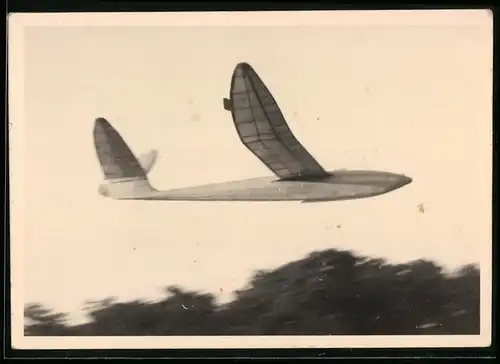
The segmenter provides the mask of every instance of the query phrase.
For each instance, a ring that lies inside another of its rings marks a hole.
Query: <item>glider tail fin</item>
[[[104,176],[105,182],[99,186],[99,193],[104,196],[116,199],[134,199],[150,193],[154,191],[149,182],[147,175],[156,161],[157,153],[154,149],[143,155],[138,160],[134,155],[121,136],[110,124],[105,118],[97,118],[95,122],[94,131],[94,141],[97,154]]]

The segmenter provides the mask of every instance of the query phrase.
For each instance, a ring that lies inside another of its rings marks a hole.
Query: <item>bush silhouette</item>
[[[25,310],[25,316],[29,321],[25,326],[25,334],[42,336],[59,335],[83,336],[156,335],[366,335],[479,334],[479,269],[473,265],[467,265],[454,274],[448,274],[432,261],[420,260],[402,264],[389,264],[385,260],[362,257],[347,251],[328,250],[312,253],[303,259],[285,265],[273,270],[256,272],[247,287],[235,292],[235,300],[217,306],[214,295],[189,291],[173,286],[166,287],[165,297],[158,301],[137,300],[126,302],[119,302],[112,298],[88,303],[85,308],[90,322],[79,325],[69,325],[66,314],[53,312],[39,304],[29,304]]]

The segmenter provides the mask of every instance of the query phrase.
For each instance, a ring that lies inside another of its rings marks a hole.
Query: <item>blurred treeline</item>
[[[419,260],[403,264],[391,264],[384,260],[362,257],[349,251],[327,250],[312,253],[306,257],[269,271],[257,271],[245,289],[235,291],[235,299],[228,303],[218,304],[213,294],[186,290],[173,286],[166,287],[164,299],[153,301],[137,300],[123,303],[110,298],[88,303],[84,308],[89,319],[88,323],[71,325],[66,314],[54,312],[40,304],[30,304],[25,307],[25,334],[38,336],[175,335],[394,335],[441,334],[479,334],[480,273],[475,265],[464,266],[454,273],[447,273],[433,261]]]

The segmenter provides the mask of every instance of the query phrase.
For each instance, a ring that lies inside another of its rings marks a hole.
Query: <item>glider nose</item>
[[[401,175],[399,179],[399,184],[401,187],[410,184],[412,182],[412,178],[404,175]]]
[[[412,178],[407,176],[404,176],[403,174],[403,182],[406,184],[408,184],[412,182]]]

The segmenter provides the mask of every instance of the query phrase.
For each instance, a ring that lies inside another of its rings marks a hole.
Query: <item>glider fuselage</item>
[[[399,188],[411,182],[410,178],[406,176],[387,172],[369,171],[342,171],[331,171],[330,176],[322,179],[298,180],[278,180],[273,176],[195,186],[161,191],[145,188],[143,193],[136,189],[132,195],[126,196],[120,189],[123,183],[107,185],[106,189],[101,189],[101,194],[108,197],[121,199],[199,201],[293,201],[312,202],[357,199],[384,194]],[[113,186],[118,189],[113,191]]]

